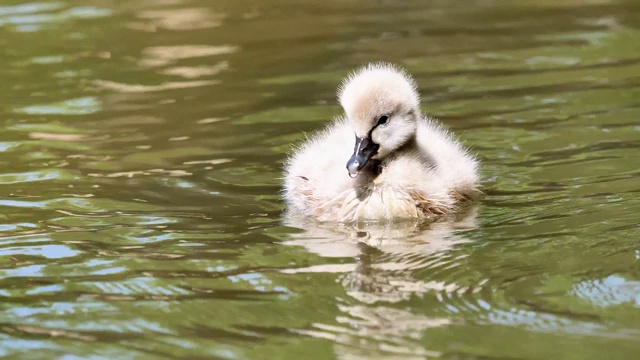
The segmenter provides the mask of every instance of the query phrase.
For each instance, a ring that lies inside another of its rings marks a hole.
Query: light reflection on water
[[[45,350],[50,357],[70,355],[81,357],[334,358],[635,358],[640,337],[638,256],[638,164],[640,100],[640,7],[633,1],[525,1],[507,4],[483,0],[463,5],[450,2],[294,3],[290,1],[210,2],[202,0],[105,2],[68,1],[12,2],[0,6],[0,44],[4,49],[2,118],[0,191],[0,295],[4,303],[0,323],[0,355],[21,357]],[[429,223],[334,225],[314,223],[285,213],[279,197],[282,160],[293,145],[340,113],[334,93],[344,74],[364,62],[379,59],[402,64],[418,79],[426,111],[439,118],[483,159],[484,197],[458,214]]]

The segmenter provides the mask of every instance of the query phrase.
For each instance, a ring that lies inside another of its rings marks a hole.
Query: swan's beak
[[[379,145],[374,143],[370,137],[362,138],[356,137],[356,141],[353,155],[348,161],[346,166],[350,177],[354,178],[358,176],[359,172],[364,168],[367,163],[378,151]]]

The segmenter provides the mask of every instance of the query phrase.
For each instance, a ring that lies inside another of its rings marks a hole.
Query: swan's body
[[[469,198],[477,192],[478,174],[478,162],[445,130],[431,119],[422,116],[419,109],[419,99],[414,81],[401,70],[387,64],[371,64],[354,73],[346,79],[339,92],[339,99],[346,113],[326,129],[306,141],[288,160],[285,170],[284,196],[290,211],[325,221],[389,220],[397,218],[420,218],[447,213],[453,209],[456,202]]]

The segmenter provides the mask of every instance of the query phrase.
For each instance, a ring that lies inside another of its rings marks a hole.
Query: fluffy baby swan
[[[285,167],[284,196],[291,213],[313,217],[321,221],[389,220],[399,218],[422,218],[446,213],[453,210],[456,202],[469,198],[477,192],[478,176],[478,161],[441,126],[420,113],[416,82],[403,70],[390,64],[377,63],[368,65],[347,76],[338,92],[338,98],[346,114],[323,131],[309,139],[289,158]]]

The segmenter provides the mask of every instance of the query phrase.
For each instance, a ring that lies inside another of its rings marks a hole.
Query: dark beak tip
[[[378,146],[369,138],[356,138],[356,145],[353,154],[347,163],[347,168],[350,177],[354,178],[358,176],[359,172],[363,169],[372,157],[372,156],[376,154]]]
[[[347,163],[346,167],[350,174],[354,174],[359,172],[361,170],[360,161],[358,161],[357,155],[356,157],[355,155],[351,157]]]

